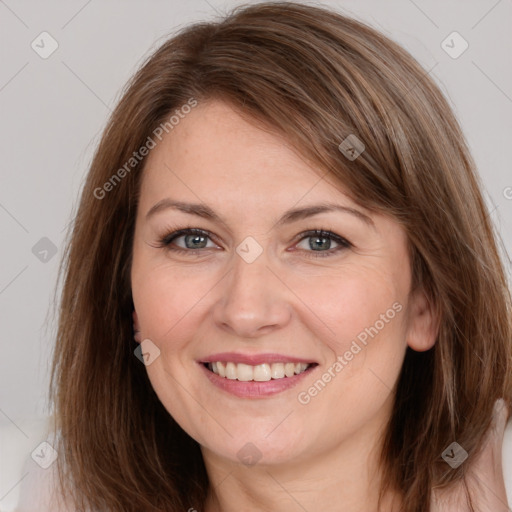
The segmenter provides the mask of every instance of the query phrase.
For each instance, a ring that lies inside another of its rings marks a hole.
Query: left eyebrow
[[[286,212],[277,223],[278,226],[291,223],[311,216],[326,212],[339,211],[353,215],[371,227],[375,229],[375,224],[371,218],[357,209],[333,203],[322,203],[322,204],[307,206],[307,207],[291,209]]]
[[[350,214],[356,217],[375,230],[375,225],[372,219],[357,209],[333,203],[320,203],[322,204],[312,205],[306,207],[291,209],[285,212],[275,225],[278,226],[289,224],[308,217],[327,212],[338,211]],[[165,198],[153,205],[147,213],[146,220],[158,212],[171,208],[179,210],[185,213],[196,215],[213,221],[217,221],[226,224],[225,221],[208,206],[200,203],[190,203],[173,200],[169,198]]]

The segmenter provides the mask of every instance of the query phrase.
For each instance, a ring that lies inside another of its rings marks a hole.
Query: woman
[[[510,296],[474,165],[459,126],[441,92],[422,68],[402,48],[363,24],[326,10],[292,3],[268,3],[241,8],[220,22],[191,25],[156,51],[133,78],[108,124],[87,177],[68,250],[52,381],[58,470],[68,509],[114,511],[344,510],[351,511],[507,510],[501,463],[501,443],[512,400],[512,345]]]

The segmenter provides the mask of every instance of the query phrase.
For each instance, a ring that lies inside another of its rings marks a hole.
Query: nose
[[[223,287],[219,290],[220,296],[214,307],[213,315],[216,325],[239,339],[246,338],[254,338],[281,328],[285,327],[291,318],[291,310],[290,291],[268,266],[268,262],[264,251],[255,261],[248,263],[236,253],[233,256],[232,266],[231,270],[222,281]]]

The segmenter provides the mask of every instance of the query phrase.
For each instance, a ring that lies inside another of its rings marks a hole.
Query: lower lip
[[[199,363],[210,382],[219,388],[231,394],[241,398],[261,398],[275,395],[296,386],[303,378],[311,373],[316,367],[310,367],[305,371],[300,374],[289,377],[260,382],[254,381],[241,381],[229,379],[218,375],[205,367],[203,363]]]

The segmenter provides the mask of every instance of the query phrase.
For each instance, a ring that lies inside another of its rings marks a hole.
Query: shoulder
[[[22,479],[20,483],[19,499],[17,507],[14,512],[32,512],[36,510],[39,512],[73,512],[75,508],[69,506],[61,496],[60,491],[57,467],[57,460],[58,454],[53,447],[55,444],[55,434],[49,433],[46,438],[46,440],[41,442],[25,460],[22,471]]]
[[[54,464],[45,470],[38,466],[30,459],[26,461],[23,470],[23,479],[21,483],[19,504],[15,512],[27,512],[37,510],[41,512],[48,512],[52,511],[59,512],[69,512],[58,506],[55,499],[57,491],[57,477]]]
[[[57,498],[59,490],[57,473],[55,462],[46,469],[35,463],[31,456],[25,462],[23,469],[22,475],[26,475],[22,478],[19,503],[14,512],[32,512],[36,510],[40,512],[73,512],[73,509],[61,504],[62,500]],[[508,498],[512,498],[512,417],[506,426],[503,438],[502,454],[503,474]],[[43,451],[39,453],[43,456]]]
[[[502,452],[503,460],[502,459],[504,477],[507,495],[510,502],[512,499],[512,417],[508,423],[505,430],[503,442]]]

